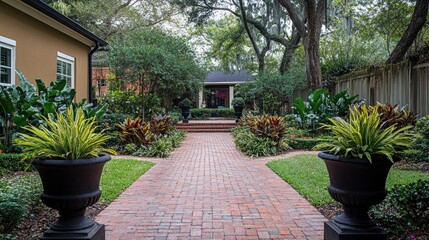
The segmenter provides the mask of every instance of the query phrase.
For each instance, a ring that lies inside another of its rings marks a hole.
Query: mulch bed
[[[37,214],[31,214],[22,222],[21,226],[14,231],[13,232],[19,239],[34,240],[38,239],[42,236],[43,232],[47,230],[51,224],[57,220],[59,215],[57,211],[46,207],[41,211]],[[92,206],[88,207],[85,214],[88,217],[92,219],[105,208],[110,204],[106,202],[98,202]]]

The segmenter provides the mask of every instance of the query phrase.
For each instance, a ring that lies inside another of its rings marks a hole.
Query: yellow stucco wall
[[[74,87],[77,93],[76,100],[78,101],[84,98],[88,99],[88,56],[90,47],[28,15],[16,9],[1,1],[0,2],[0,36],[8,38],[16,41],[16,68],[20,71],[34,84],[36,79],[42,79],[46,85],[56,80],[56,74],[57,52],[61,52],[75,58],[75,80]],[[17,75],[14,81],[18,82]]]

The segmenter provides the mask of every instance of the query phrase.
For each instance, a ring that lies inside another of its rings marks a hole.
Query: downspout
[[[88,103],[92,103],[93,99],[92,98],[92,57],[93,53],[97,51],[99,48],[99,42],[96,42],[94,47],[91,50],[88,56],[88,100],[89,98]]]

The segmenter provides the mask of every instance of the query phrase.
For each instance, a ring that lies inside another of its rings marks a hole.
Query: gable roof
[[[209,73],[206,78],[205,81],[206,84],[215,83],[239,83],[247,81],[252,80],[252,77],[247,70],[240,70],[242,71],[237,71],[230,73],[222,71],[214,71]]]
[[[59,12],[55,9],[51,7],[47,4],[40,0],[1,0],[35,18],[57,29],[58,23],[81,36],[99,46],[107,46],[108,43],[85,28],[75,21],[67,17]],[[42,20],[48,19],[58,22],[55,25],[52,21],[50,22],[46,22]],[[28,7],[30,7],[35,10],[29,12]],[[28,6],[26,9],[22,3]],[[65,34],[70,35],[69,32]]]

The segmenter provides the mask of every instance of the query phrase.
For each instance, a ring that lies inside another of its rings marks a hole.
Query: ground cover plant
[[[38,239],[42,233],[56,218],[56,211],[43,205],[40,200],[40,195],[42,192],[41,180],[35,172],[15,172],[4,170],[0,182],[0,239]],[[102,195],[100,202],[87,209],[87,215],[93,217],[114,200],[139,177],[152,167],[154,164],[150,162],[133,159],[113,159],[105,164],[100,184]]]
[[[334,209],[338,206],[329,195],[327,188],[329,185],[329,177],[325,166],[322,160],[315,155],[308,154],[306,155],[301,155],[285,159],[272,161],[267,164],[267,166],[293,187],[303,196],[308,199],[310,203],[317,207],[321,212],[332,217],[332,213],[325,211],[327,209]],[[400,170],[394,167],[389,173],[387,180],[386,187],[389,192],[389,194],[385,201],[380,204],[376,208],[387,203],[391,199],[402,199],[395,191],[403,192],[400,187],[394,185],[405,186],[409,189],[416,189],[416,193],[421,190],[411,187],[407,184],[414,184],[419,180],[429,181],[429,172],[410,171]],[[405,232],[389,230],[389,233],[395,238],[401,237],[405,236]],[[414,193],[402,194],[403,198],[410,196],[416,196],[416,194]],[[426,200],[429,200],[429,196],[425,198],[422,194],[423,200],[418,201],[422,203]],[[416,215],[412,218],[420,218],[421,215]],[[400,205],[405,207],[408,202]],[[426,213],[422,210],[420,214]],[[380,219],[386,217],[379,216]],[[424,232],[419,234],[425,234]]]

